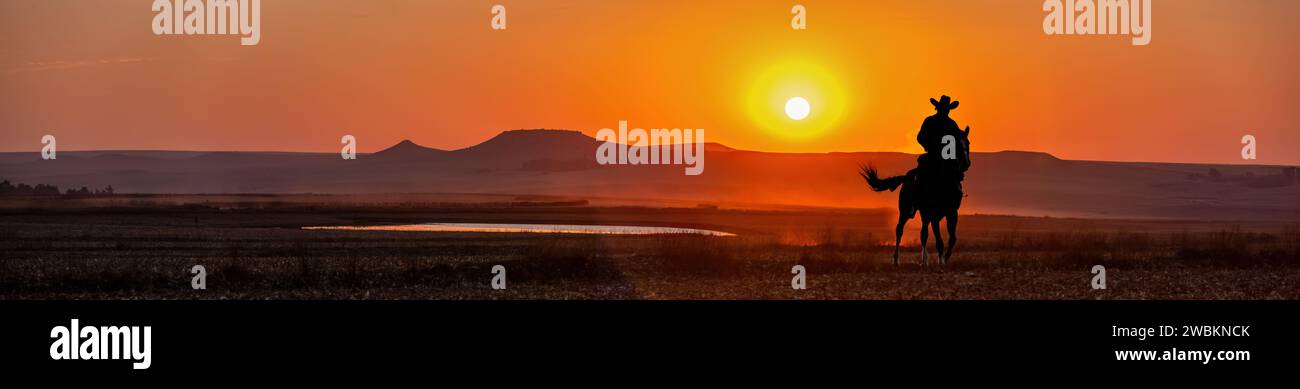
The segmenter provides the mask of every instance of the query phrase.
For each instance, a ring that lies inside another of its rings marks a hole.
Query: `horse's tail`
[[[860,166],[860,170],[859,174],[865,179],[867,183],[874,191],[881,192],[887,190],[894,191],[905,182],[906,176],[896,176],[882,179],[878,177],[876,169],[871,166]]]

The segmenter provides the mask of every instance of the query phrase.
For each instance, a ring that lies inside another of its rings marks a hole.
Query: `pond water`
[[[302,227],[306,230],[361,231],[404,231],[427,232],[494,232],[517,233],[551,233],[584,234],[641,235],[666,234],[691,234],[711,236],[735,236],[734,234],[718,231],[688,228],[644,226],[584,225],[560,224],[509,224],[487,223],[423,223],[418,224],[366,226],[330,226]]]

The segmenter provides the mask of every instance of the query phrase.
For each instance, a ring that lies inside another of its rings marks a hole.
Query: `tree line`
[[[0,183],[0,197],[39,196],[62,196],[83,197],[110,196],[114,194],[114,190],[111,185],[101,189],[91,189],[84,186],[79,189],[68,189],[63,193],[57,186],[44,184],[31,185],[24,183],[15,184],[5,180]]]

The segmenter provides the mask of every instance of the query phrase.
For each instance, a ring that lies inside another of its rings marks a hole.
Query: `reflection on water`
[[[608,234],[629,235],[673,234],[692,234],[712,236],[735,236],[734,234],[717,231],[690,228],[635,226],[587,225],[544,224],[507,224],[485,223],[426,223],[420,224],[369,226],[334,226],[302,227],[306,230],[365,231],[411,231],[434,232],[503,232],[526,233]]]

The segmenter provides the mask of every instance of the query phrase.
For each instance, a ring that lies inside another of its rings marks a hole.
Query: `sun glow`
[[[810,114],[811,108],[809,102],[802,97],[797,96],[787,100],[785,107],[786,116],[796,121],[805,119]]]
[[[787,61],[774,64],[756,73],[746,97],[746,109],[751,119],[761,128],[771,134],[787,140],[803,140],[814,139],[829,132],[839,121],[847,105],[847,94],[841,81],[826,68],[802,61]]]

